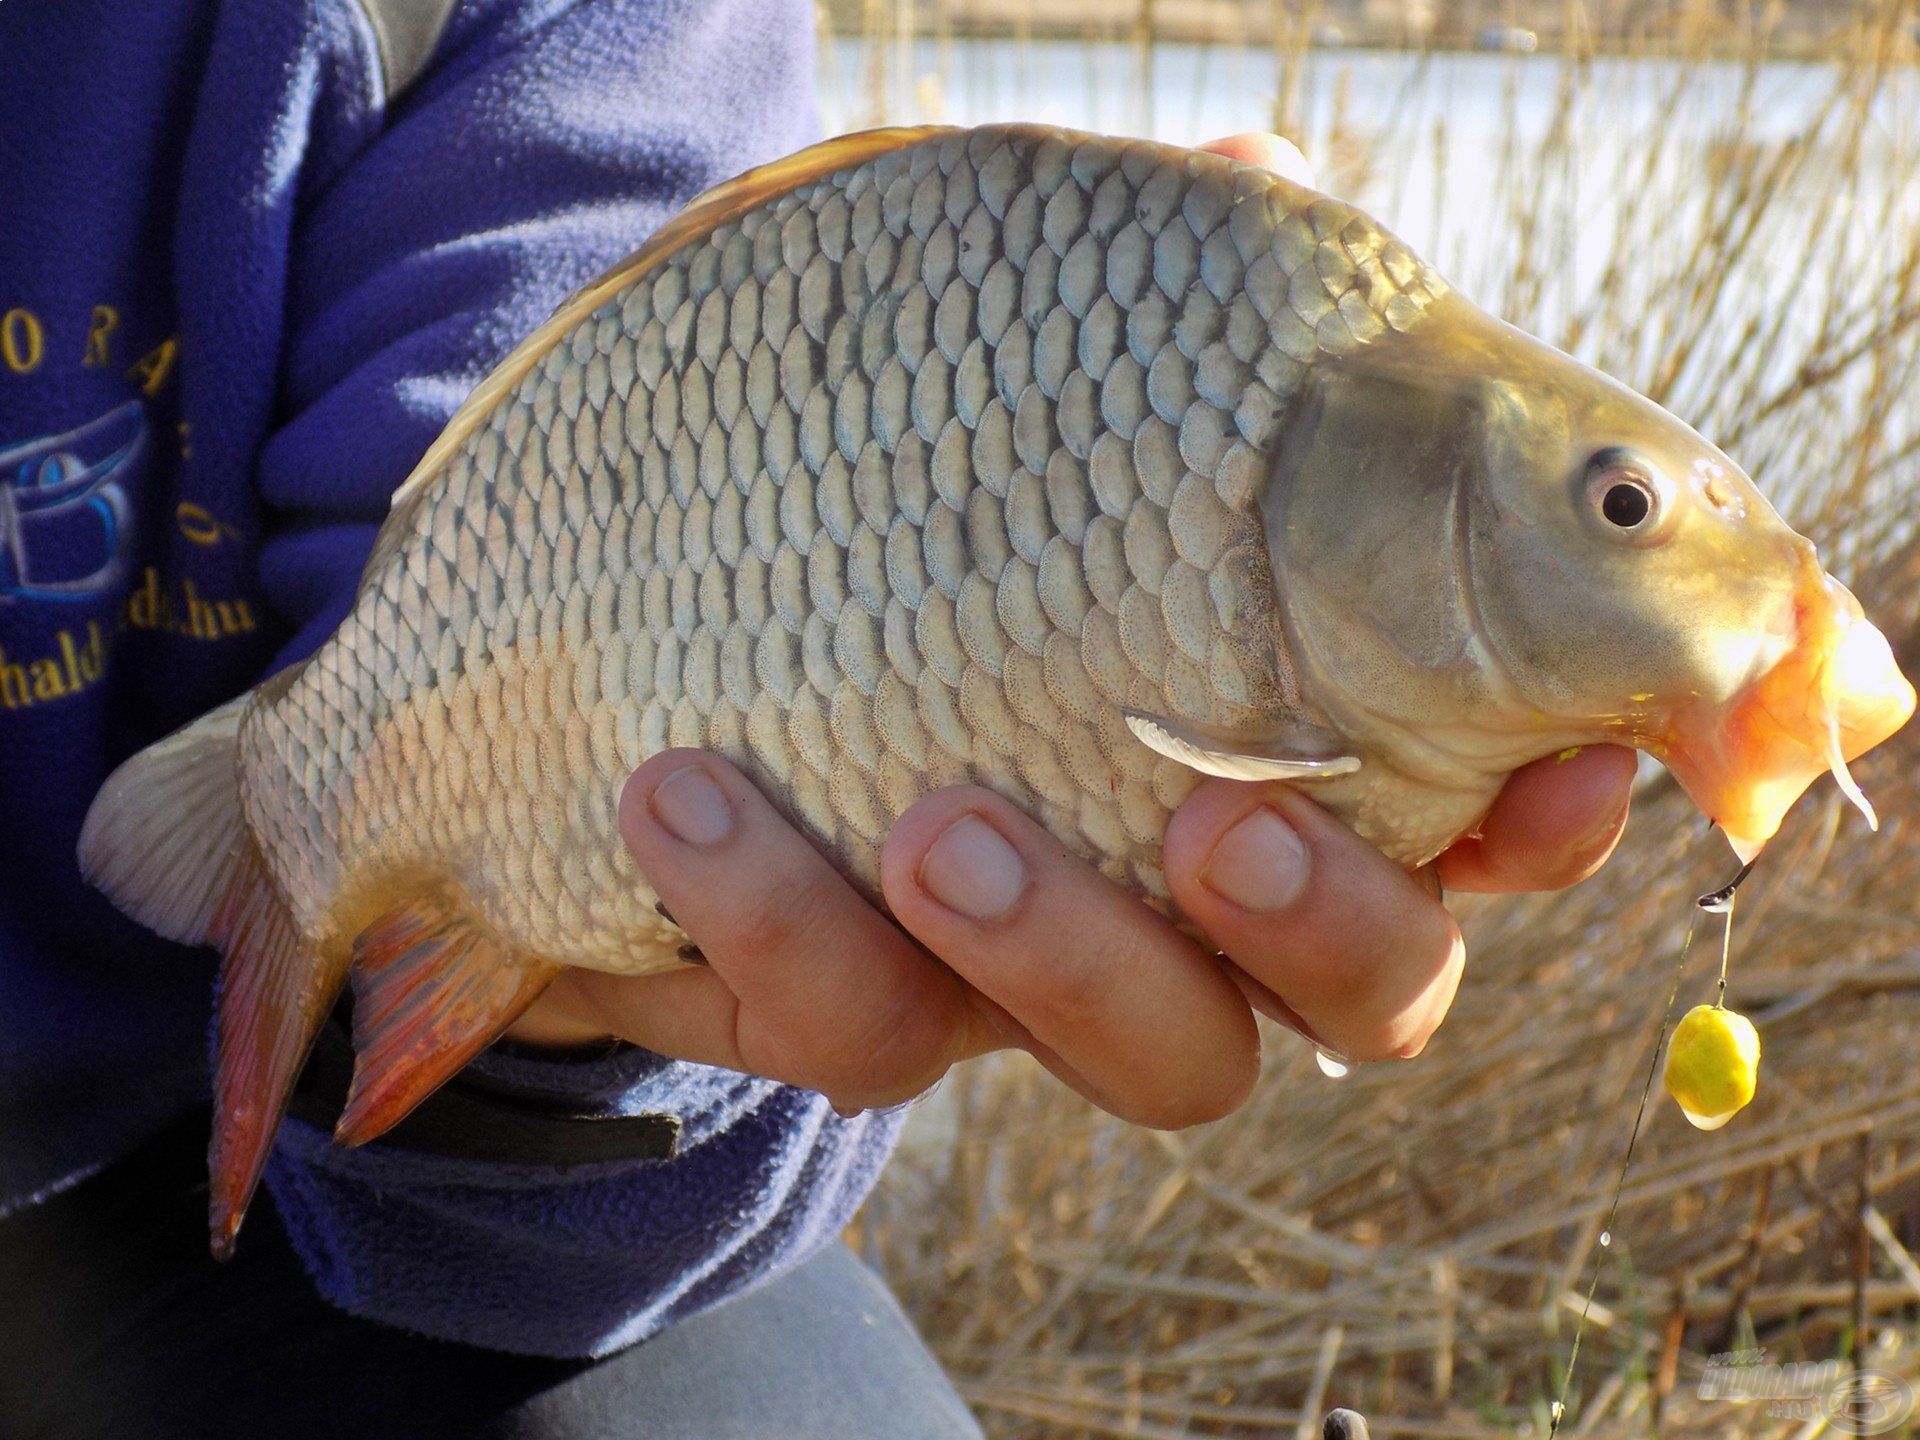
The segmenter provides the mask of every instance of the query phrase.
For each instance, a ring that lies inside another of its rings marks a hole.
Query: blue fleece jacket
[[[458,7],[410,87],[389,97],[376,29],[359,1],[9,0],[0,5],[0,1214],[75,1182],[205,1099],[212,955],[165,944],[123,919],[78,880],[73,848],[89,799],[118,760],[314,647],[343,613],[389,496],[475,381],[572,289],[626,254],[697,189],[812,138],[812,12],[805,0],[478,0]],[[682,1125],[674,1157],[568,1169],[438,1158],[382,1145],[347,1153],[291,1121],[267,1177],[276,1205],[323,1292],[348,1309],[422,1332],[522,1352],[580,1356],[618,1348],[787,1266],[829,1238],[869,1188],[896,1128],[883,1116],[843,1122],[812,1094],[629,1051],[586,1065],[496,1055],[482,1060],[584,1112],[672,1114]]]

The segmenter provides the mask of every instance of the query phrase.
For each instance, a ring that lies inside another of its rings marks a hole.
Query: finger
[[[1276,135],[1259,132],[1246,132],[1215,141],[1199,148],[1268,169],[1295,183],[1308,188],[1318,188],[1313,168],[1300,149],[1292,142]]]
[[[676,750],[651,758],[632,775],[620,799],[621,830],[635,861],[661,900],[704,953],[711,973],[684,975],[673,992],[605,979],[584,982],[616,1020],[615,1033],[669,1053],[813,1087],[849,1107],[888,1104],[921,1092],[958,1059],[993,1047],[998,1039],[959,981],[889,924],[735,768],[704,751]]]
[[[1417,1054],[1444,1015],[1458,983],[1464,950],[1456,923],[1423,885],[1288,785],[1205,781],[1172,817],[1165,841],[1166,876],[1178,903],[1240,968],[1275,995],[1326,1046],[1357,1060]]]
[[[1560,889],[1592,875],[1613,851],[1626,824],[1637,763],[1634,752],[1619,746],[1597,744],[1565,757],[1552,757],[1524,766],[1509,777],[1491,811],[1472,837],[1457,843],[1436,864],[1444,885],[1458,891],[1508,892]]]
[[[1254,1083],[1259,1036],[1246,1002],[1218,964],[1167,920],[1103,877],[1005,800],[977,787],[953,787],[920,800],[896,824],[883,851],[883,887],[896,920],[1031,1034],[1039,1058],[1105,1110],[1138,1123],[1174,1128],[1220,1117],[1239,1105]]]
[[[739,1002],[724,980],[705,967],[679,969],[643,976],[622,976],[570,967],[557,977],[527,1015],[537,1020],[537,1028],[528,1029],[524,1016],[511,1033],[514,1038],[537,1044],[581,1044],[587,1039],[617,1038],[662,1055],[744,1072],[754,1070],[738,1047]]]

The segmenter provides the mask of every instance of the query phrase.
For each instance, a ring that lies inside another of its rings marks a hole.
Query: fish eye
[[[1660,510],[1660,491],[1649,467],[1626,452],[1610,449],[1598,453],[1588,465],[1587,496],[1592,509],[1610,530],[1637,538],[1646,536],[1655,529]]]
[[[1633,529],[1645,521],[1652,512],[1653,500],[1649,489],[1636,478],[1622,478],[1609,483],[1601,497],[1601,514],[1612,524],[1621,529]]]

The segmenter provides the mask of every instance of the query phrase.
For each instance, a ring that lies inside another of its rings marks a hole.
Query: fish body
[[[673,962],[686,937],[659,916],[617,838],[614,801],[626,773],[667,745],[705,746],[742,765],[854,877],[877,890],[880,846],[892,820],[931,788],[969,780],[1000,790],[1116,878],[1163,897],[1157,841],[1196,772],[1145,747],[1125,724],[1128,709],[1232,734],[1311,714],[1292,677],[1262,520],[1275,440],[1312,364],[1414,320],[1445,286],[1400,245],[1349,207],[1218,157],[1010,128],[931,136],[824,175],[730,219],[591,306],[400,503],[351,615],[306,666],[260,694],[241,726],[246,817],[306,934],[351,940],[386,898],[382,875],[451,868],[486,920],[516,947],[566,963],[636,974]],[[1418,862],[1458,833],[1458,820],[1401,839],[1398,857]]]
[[[847,136],[702,196],[630,261],[571,300],[475,393],[394,500],[351,613],[311,658],[131,761],[102,790],[81,845],[88,873],[154,929],[225,951],[214,1166],[216,1244],[229,1243],[313,1031],[350,975],[360,1062],[342,1137],[377,1135],[500,1032],[563,966],[639,975],[679,964],[684,944],[617,837],[616,796],[634,766],[668,746],[703,746],[737,763],[857,882],[877,893],[880,847],[894,818],[935,787],[973,781],[1005,794],[1108,875],[1170,910],[1159,845],[1169,815],[1204,773],[1295,778],[1398,862],[1422,864],[1477,823],[1514,767],[1570,745],[1615,738],[1696,765],[1703,804],[1750,800],[1751,690],[1790,662],[1820,673],[1821,716],[1780,718],[1766,773],[1792,794],[1739,823],[1762,839],[1835,745],[1856,754],[1903,720],[1913,698],[1795,537],[1726,458],[1651,404],[1472,308],[1399,241],[1350,205],[1214,155],[1026,125]],[[1647,490],[1646,535],[1613,534],[1620,485]],[[1843,635],[1859,663],[1847,686],[1832,665]]]

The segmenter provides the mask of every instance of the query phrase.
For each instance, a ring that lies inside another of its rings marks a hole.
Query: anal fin
[[[456,891],[429,891],[379,916],[354,941],[350,978],[354,997],[353,1031],[356,1065],[348,1099],[334,1134],[340,1144],[361,1145],[385,1133],[497,1038],[544,990],[563,967],[517,955],[474,916]]]
[[[314,954],[303,942],[256,848],[249,842],[235,866],[224,896],[211,921],[209,939],[222,950],[217,1000],[214,1122],[209,1152],[211,1249],[217,1258],[227,1259],[264,1168],[290,1095],[315,1037],[344,980],[345,962]]]

